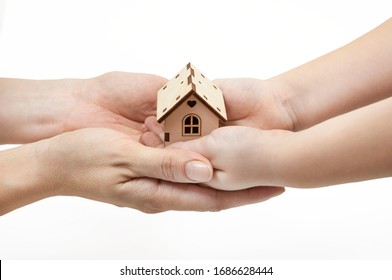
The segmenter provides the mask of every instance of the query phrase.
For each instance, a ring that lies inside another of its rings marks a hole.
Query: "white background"
[[[0,0],[0,76],[42,79],[72,77],[88,77],[114,70],[154,73],[171,78],[190,60],[211,79],[222,77],[253,77],[263,79],[279,74],[347,43],[390,18],[391,1],[258,1],[254,0],[222,1],[158,1],[146,0],[134,1],[116,0],[90,1],[74,0],[60,1]],[[19,209],[0,218],[0,259],[245,259],[390,259],[392,255],[392,187],[392,179],[384,179],[311,190],[288,189],[284,195],[264,203],[229,210],[217,213],[168,212],[155,215],[148,215],[132,209],[121,209],[114,206],[78,198],[66,197],[50,198]]]

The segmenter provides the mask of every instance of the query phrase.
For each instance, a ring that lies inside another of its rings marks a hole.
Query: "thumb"
[[[143,148],[138,150],[136,161],[132,169],[139,175],[145,177],[150,177],[174,182],[187,183],[199,183],[211,181],[213,174],[213,169],[209,161],[204,157],[194,152],[180,149],[162,149],[143,146]]]

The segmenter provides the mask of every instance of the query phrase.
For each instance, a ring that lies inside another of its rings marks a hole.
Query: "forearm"
[[[285,85],[281,92],[283,102],[293,120],[293,130],[299,131],[328,119],[391,96],[392,92],[392,18],[385,23],[349,44],[326,55],[271,79],[272,82]]]
[[[292,134],[292,140],[282,150],[281,172],[282,184],[295,187],[317,187],[378,178],[392,176],[392,121],[392,97],[327,121],[306,130]]]
[[[60,133],[64,131],[64,122],[67,118],[67,114],[71,113],[73,108],[64,108],[63,104],[68,104],[64,100],[78,87],[78,80],[47,80],[47,81],[1,78],[0,83],[0,144],[9,143],[26,143],[46,138]]]
[[[40,174],[40,165],[37,159],[35,150],[32,144],[23,146],[0,152],[0,215],[1,215],[23,206],[47,197],[51,195],[50,190],[44,183],[40,181],[42,177]]]

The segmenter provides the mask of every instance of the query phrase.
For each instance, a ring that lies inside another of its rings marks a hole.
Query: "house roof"
[[[191,95],[194,94],[214,113],[223,121],[227,121],[227,116],[222,91],[209,80],[196,68],[189,62],[174,78],[169,81],[158,91],[157,102],[157,121],[161,122],[177,107]]]

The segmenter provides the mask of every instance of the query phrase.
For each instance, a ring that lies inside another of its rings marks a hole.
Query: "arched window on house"
[[[183,136],[194,136],[201,135],[201,122],[200,118],[197,115],[193,114],[189,114],[191,115],[186,115],[183,119]]]

